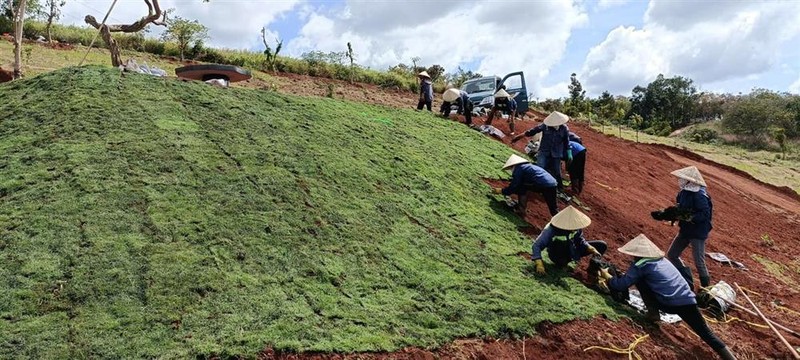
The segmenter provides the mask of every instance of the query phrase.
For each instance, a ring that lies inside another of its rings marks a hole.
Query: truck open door
[[[528,100],[528,94],[525,81],[524,73],[521,71],[508,74],[501,79],[500,85],[506,85],[506,91],[510,94],[516,94],[515,99],[517,103],[517,113],[520,115],[525,114],[529,107]]]

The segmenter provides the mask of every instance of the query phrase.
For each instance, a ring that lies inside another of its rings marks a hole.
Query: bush
[[[720,135],[714,130],[706,128],[702,129],[693,128],[685,135],[689,140],[698,143],[707,144],[716,143]]]

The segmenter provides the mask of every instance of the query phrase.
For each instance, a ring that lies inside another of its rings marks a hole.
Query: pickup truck
[[[474,104],[475,108],[483,107],[492,108],[494,100],[494,94],[501,85],[506,85],[506,91],[514,96],[517,103],[517,114],[522,115],[528,110],[528,94],[525,82],[524,73],[520,71],[508,74],[501,78],[497,76],[488,76],[466,81],[462,86],[461,90],[465,91],[469,96],[470,101]]]

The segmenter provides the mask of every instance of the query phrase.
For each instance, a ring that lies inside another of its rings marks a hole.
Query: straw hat
[[[570,205],[558,213],[551,219],[550,224],[560,229],[572,231],[585,228],[590,225],[591,219],[587,216]]]
[[[496,92],[494,96],[496,99],[499,98],[512,98],[510,94],[509,94],[504,90],[502,89],[497,92]]]
[[[443,93],[443,100],[447,102],[452,102],[459,98],[460,96],[460,89],[450,88]]]
[[[424,77],[429,79],[431,78],[429,74],[425,71],[423,71],[418,74],[418,77]]]
[[[660,258],[665,256],[663,251],[643,234],[640,234],[631,240],[626,244],[617,250],[621,253],[637,257],[650,258]]]
[[[569,117],[566,115],[557,111],[554,111],[548,115],[545,119],[543,123],[548,126],[555,127],[565,124],[569,121]]]
[[[530,161],[517,155],[513,154],[508,158],[502,169],[505,170],[516,165],[524,163],[529,163]]]
[[[694,166],[691,166],[684,168],[671,172],[671,174],[677,177],[705,187],[707,186],[701,174],[698,169]]]

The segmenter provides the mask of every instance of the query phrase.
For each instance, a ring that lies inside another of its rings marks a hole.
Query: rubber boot
[[[524,216],[526,213],[528,198],[527,192],[526,194],[518,195],[518,203],[515,209],[513,210],[518,214]]]
[[[726,360],[736,360],[736,358],[732,353],[729,348],[727,346],[721,349],[717,350],[716,351],[718,355],[719,355],[721,359]]]
[[[655,323],[661,320],[660,315],[660,313],[658,309],[654,307],[647,307],[647,311],[645,317],[648,321]]]
[[[711,284],[710,277],[702,277],[702,276],[698,279],[700,279],[700,283],[702,288],[708,288]]]

